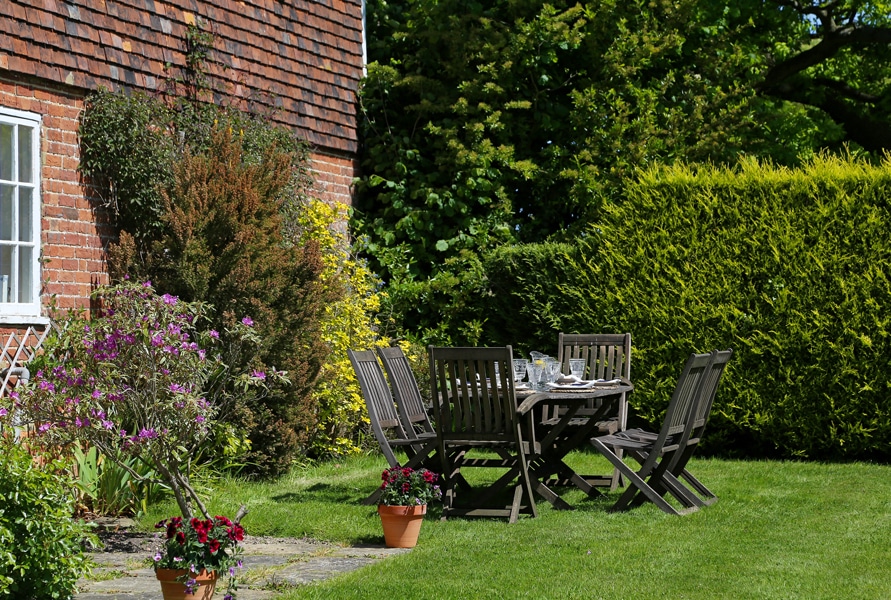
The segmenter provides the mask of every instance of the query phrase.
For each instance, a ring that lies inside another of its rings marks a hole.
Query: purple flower
[[[253,321],[249,316],[246,316],[241,320],[242,324],[243,324],[249,327],[253,326],[254,322]]]
[[[0,417],[6,416],[8,414],[8,410],[6,408],[0,407]]]
[[[153,286],[150,280],[147,280],[141,285],[146,288]]]
[[[162,297],[165,304],[171,305],[175,305],[179,299],[175,296],[173,296],[167,293],[165,293]]]
[[[209,332],[209,336],[213,339],[218,339],[219,337],[219,332],[218,332],[215,330],[210,330]]]
[[[158,433],[153,429],[147,428],[143,428],[139,433],[137,437],[141,440],[151,439],[155,439],[159,437]]]
[[[154,560],[155,562],[159,562],[162,558],[162,556],[160,552],[156,552],[156,553],[154,556]]]
[[[199,415],[195,417],[195,421],[198,423],[202,423],[205,421],[205,417],[203,415]]]
[[[184,387],[184,386],[181,385],[176,383],[171,383],[170,386],[170,391],[174,392],[175,393],[183,393],[186,391]]]
[[[256,379],[265,380],[266,376],[265,372],[257,370],[254,370],[251,375]]]

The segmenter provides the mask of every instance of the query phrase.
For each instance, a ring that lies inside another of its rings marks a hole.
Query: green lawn
[[[434,506],[425,519],[418,546],[411,552],[323,583],[282,592],[281,599],[308,598],[497,598],[712,599],[716,598],[891,599],[891,467],[881,465],[693,460],[690,469],[721,498],[716,504],[682,517],[668,516],[649,504],[627,513],[608,514],[609,499],[591,500],[574,491],[566,495],[576,511],[555,511],[542,502],[538,519],[523,518],[513,526],[501,520],[440,520]],[[350,544],[383,542],[376,508],[359,505],[359,501],[376,486],[385,463],[380,457],[366,457],[299,470],[274,483],[226,482],[213,489],[212,511],[233,514],[241,502],[252,510],[244,522],[250,534],[282,536],[308,536]],[[604,471],[603,460],[590,454],[573,454],[570,462],[584,472]],[[165,516],[159,509],[144,519],[146,524]]]

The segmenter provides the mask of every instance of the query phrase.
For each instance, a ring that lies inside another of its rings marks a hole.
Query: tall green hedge
[[[889,339],[891,258],[891,160],[875,167],[850,158],[820,157],[796,171],[745,161],[736,170],[701,167],[654,168],[641,174],[621,204],[605,208],[604,218],[571,248],[560,246],[521,248],[489,255],[485,267],[491,286],[500,287],[497,303],[517,317],[519,323],[490,322],[483,337],[491,343],[525,339],[545,350],[556,345],[556,332],[631,332],[633,337],[633,406],[639,417],[656,423],[665,407],[684,360],[690,352],[729,347],[737,351],[719,390],[705,450],[726,455],[805,457],[813,459],[891,459],[891,343]]]

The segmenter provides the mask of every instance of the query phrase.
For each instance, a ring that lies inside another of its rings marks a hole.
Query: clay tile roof
[[[188,25],[199,20],[215,39],[208,67],[217,99],[263,105],[276,121],[296,129],[297,133],[318,147],[351,154],[357,151],[355,94],[363,71],[361,0],[116,0],[2,0],[10,7],[0,12],[0,37],[7,70],[91,90],[101,85],[113,89],[124,87],[151,91],[162,86],[167,78],[178,75],[185,62],[185,38]]]

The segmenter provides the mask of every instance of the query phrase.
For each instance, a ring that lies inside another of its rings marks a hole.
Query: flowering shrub
[[[211,519],[202,520],[194,518],[186,520],[180,517],[172,517],[161,521],[155,525],[155,529],[164,529],[166,537],[161,548],[154,554],[152,562],[155,569],[186,569],[187,573],[180,578],[185,584],[187,593],[194,593],[199,585],[193,576],[202,570],[213,571],[228,577],[228,587],[225,600],[234,599],[237,589],[237,570],[243,566],[239,557],[242,551],[238,543],[244,539],[244,530],[240,524],[234,523],[225,516],[215,516]]]
[[[199,330],[209,306],[199,303],[186,303],[169,294],[157,295],[149,282],[142,284],[127,283],[99,288],[94,298],[102,305],[99,316],[87,322],[73,317],[60,323],[61,332],[52,349],[53,353],[20,395],[12,394],[18,420],[31,424],[48,442],[63,444],[85,440],[123,467],[136,479],[146,478],[126,464],[126,459],[135,457],[152,466],[157,474],[151,481],[167,485],[173,493],[184,517],[192,518],[192,501],[206,518],[209,514],[188,480],[190,462],[212,433],[212,424],[235,404],[235,391],[240,395],[239,401],[265,393],[272,380],[283,380],[284,374],[255,365],[242,373],[233,373],[215,346],[220,335],[216,330]],[[244,344],[256,344],[248,316],[230,333]]]
[[[361,450],[359,434],[369,423],[364,400],[347,354],[347,349],[360,348],[386,347],[388,342],[379,335],[380,324],[376,316],[380,310],[382,292],[378,290],[379,280],[371,273],[366,264],[351,252],[346,233],[337,229],[335,224],[346,222],[345,208],[315,200],[308,202],[298,219],[300,243],[316,242],[320,247],[324,267],[321,278],[326,285],[341,285],[346,288],[344,296],[337,301],[326,303],[320,325],[321,337],[330,349],[318,381],[313,389],[313,396],[316,401],[318,418],[310,449],[317,456],[342,456],[358,454]]]
[[[426,469],[413,469],[406,467],[396,466],[383,471],[382,478],[380,503],[384,505],[400,506],[419,505],[427,505],[430,501],[440,499],[442,494],[441,489],[438,483],[439,479],[438,475]]]

